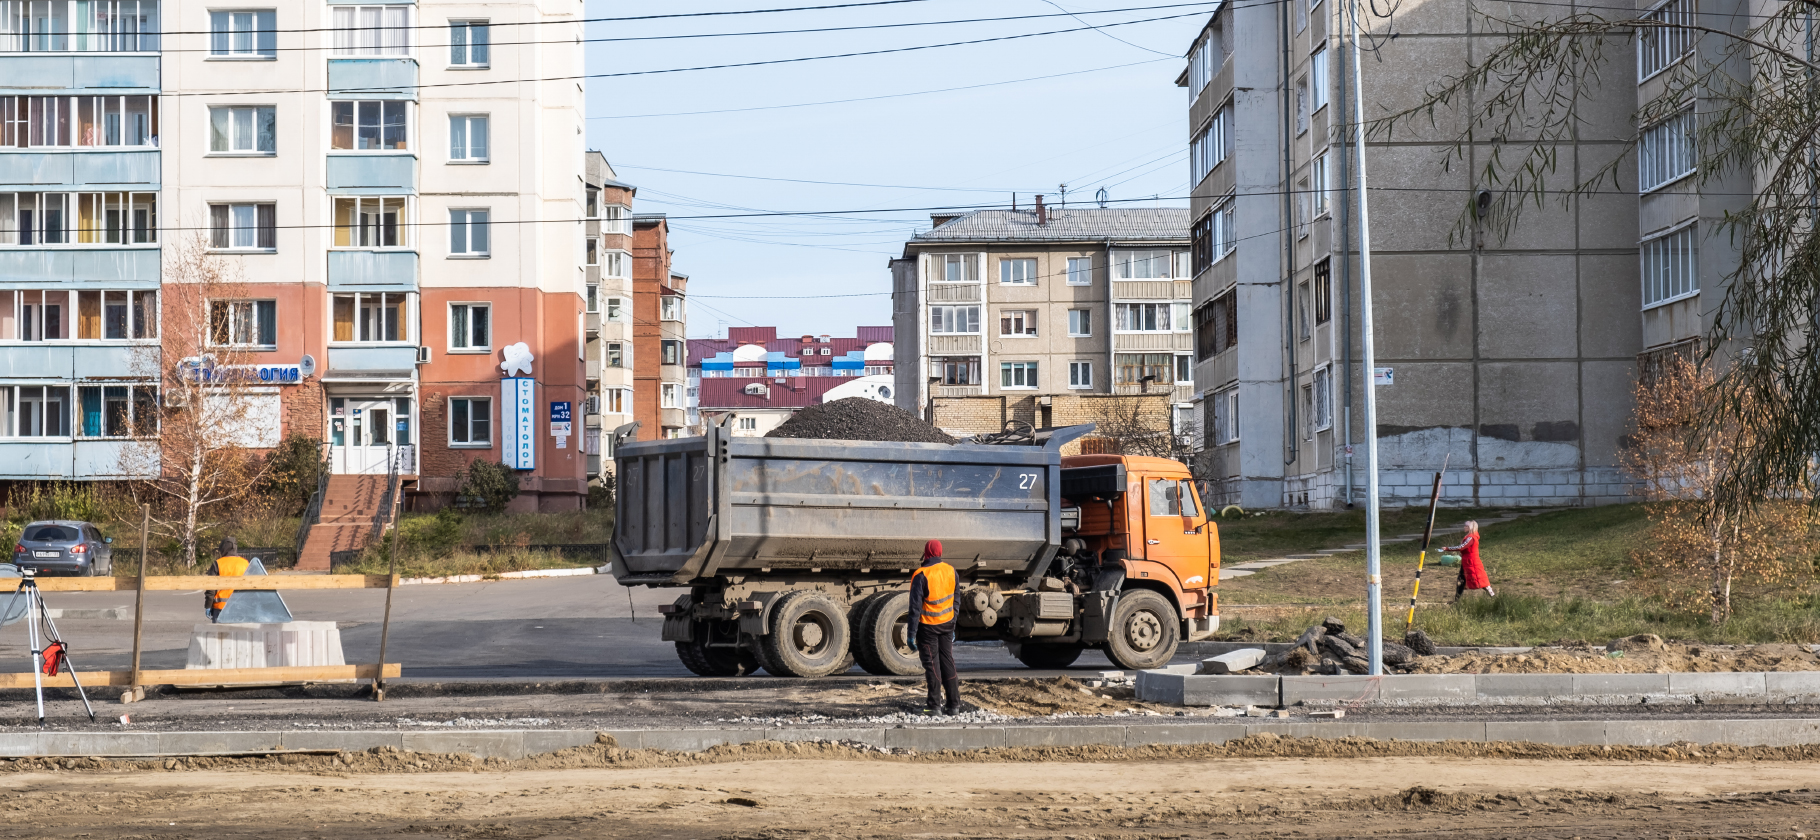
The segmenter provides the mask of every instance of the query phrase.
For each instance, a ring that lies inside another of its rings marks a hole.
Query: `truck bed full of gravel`
[[[864,398],[852,397],[807,407],[768,433],[765,437],[954,444],[956,440],[912,414],[894,406]]]

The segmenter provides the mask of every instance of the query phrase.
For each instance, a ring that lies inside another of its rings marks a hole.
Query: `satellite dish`
[[[307,377],[313,375],[316,369],[316,361],[312,355],[306,354],[301,357],[299,365],[300,373],[301,377]]]
[[[1096,201],[1099,207],[1103,209],[1107,206],[1109,199],[1109,194],[1107,189],[1102,187],[1096,193]]]

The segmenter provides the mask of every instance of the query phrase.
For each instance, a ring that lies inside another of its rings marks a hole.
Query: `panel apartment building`
[[[589,483],[611,486],[611,430],[632,421],[634,346],[631,319],[633,290],[632,273],[632,204],[637,188],[620,181],[603,154],[591,150],[586,155],[585,248],[588,399],[584,419]]]
[[[1530,210],[1507,238],[1476,217],[1456,232],[1465,210],[1479,200],[1484,146],[1447,165],[1462,118],[1443,112],[1434,128],[1424,119],[1368,143],[1382,483],[1388,504],[1426,500],[1432,473],[1447,465],[1444,497],[1450,504],[1589,504],[1623,499],[1628,491],[1617,462],[1630,411],[1634,361],[1643,348],[1637,233],[1637,199],[1604,194]],[[1204,397],[1205,464],[1219,500],[1257,507],[1346,505],[1364,496],[1363,402],[1366,373],[1360,364],[1356,171],[1348,125],[1355,96],[1341,3],[1298,0],[1280,4],[1227,4],[1214,14],[1192,44],[1178,84],[1189,89],[1197,393]],[[1433,78],[1465,71],[1474,12],[1466,0],[1441,0],[1367,23],[1381,36],[1363,70],[1368,117],[1416,104]],[[1559,147],[1565,180],[1591,171],[1622,151],[1635,90],[1619,83],[1588,95],[1578,142]],[[1621,58],[1610,73],[1622,79]]]
[[[1176,208],[1126,209],[1047,207],[1039,200],[1030,210],[988,210],[932,217],[933,227],[907,241],[902,257],[892,260],[897,406],[921,414],[932,409],[935,424],[957,435],[998,432],[1009,419],[1042,427],[1070,423],[1091,412],[1080,398],[1107,395],[1153,395],[1167,401],[1158,423],[1176,433],[1193,422],[1193,345],[1188,213]]]
[[[151,389],[183,359],[159,359],[142,382],[121,381],[123,356],[157,344],[156,298],[178,246],[199,242],[240,284],[236,298],[209,302],[219,322],[210,340],[251,354],[265,387],[250,440],[265,446],[292,432],[327,441],[334,473],[404,473],[408,490],[442,499],[472,459],[502,460],[521,470],[521,509],[575,510],[586,494],[582,441],[551,424],[583,399],[583,94],[573,82],[534,82],[582,73],[581,3],[319,3],[224,10],[184,0],[108,2],[0,2],[0,113],[6,126],[0,173],[0,387],[9,408],[0,439],[0,472],[11,478],[106,476],[110,448],[125,445],[104,408],[85,408],[94,393],[106,404],[120,388]]]

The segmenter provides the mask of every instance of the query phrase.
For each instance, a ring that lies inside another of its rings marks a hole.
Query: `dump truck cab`
[[[1219,540],[1217,530],[1200,498],[1191,475],[1181,462],[1155,457],[1112,455],[1081,455],[1062,458],[1062,527],[1064,551],[1072,547],[1076,560],[1084,563],[1090,555],[1102,569],[1115,566],[1123,571],[1127,588],[1149,588],[1168,598],[1180,611],[1185,638],[1200,638],[1210,635],[1219,627],[1216,590],[1219,574]]]

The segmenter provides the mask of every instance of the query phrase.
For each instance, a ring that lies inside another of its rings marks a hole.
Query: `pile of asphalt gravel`
[[[850,397],[804,408],[784,423],[767,433],[766,437],[955,444],[956,440],[912,414],[889,404],[859,397]]]

